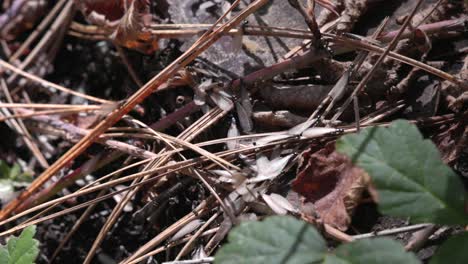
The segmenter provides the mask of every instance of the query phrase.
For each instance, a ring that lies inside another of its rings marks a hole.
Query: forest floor
[[[409,220],[380,214],[369,183],[363,183],[362,175],[349,176],[353,165],[334,150],[337,137],[376,125],[385,126],[398,119],[409,119],[440,151],[442,160],[468,185],[468,70],[467,1],[426,0],[412,13],[419,1],[351,0],[290,1],[282,0],[235,1],[231,0],[100,0],[93,1],[39,0],[0,0],[0,159],[1,241],[30,222],[37,225],[40,254],[36,263],[119,263],[141,257],[144,264],[214,255],[233,225],[231,219],[254,220],[281,213],[263,196],[279,195],[298,211],[292,214],[322,228],[330,247],[361,235],[377,236],[379,231],[393,231],[390,235],[415,252],[420,260],[427,262],[441,243],[463,228],[414,224]]]

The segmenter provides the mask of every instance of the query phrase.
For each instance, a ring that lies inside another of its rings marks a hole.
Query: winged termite
[[[336,101],[341,99],[344,94],[345,91],[349,81],[350,71],[348,70],[344,72],[344,73],[335,85],[330,92],[329,96],[334,100]]]
[[[258,146],[266,145],[267,144],[276,141],[291,137],[292,136],[286,133],[278,133],[280,134],[276,134],[260,138],[258,140],[254,141],[254,144]]]
[[[169,239],[169,242],[172,242],[178,240],[182,238],[188,234],[194,231],[203,224],[203,221],[199,219],[195,219],[183,227]]]
[[[252,131],[253,129],[252,112],[252,103],[251,105],[249,94],[245,86],[246,85],[241,85],[240,90],[240,97],[239,99],[236,103],[236,109],[239,119],[240,125],[243,131],[247,133]]]
[[[232,109],[233,105],[233,103],[230,95],[223,91],[214,91],[210,93],[209,92],[210,97],[216,105],[220,108],[225,111],[229,111]]]
[[[314,138],[323,136],[335,133],[339,133],[343,131],[342,129],[331,128],[325,127],[314,127],[306,130],[302,133],[302,137],[307,138]]]
[[[256,172],[257,172],[255,177],[246,181],[252,183],[259,182],[267,180],[271,180],[275,178],[282,173],[283,170],[286,166],[290,159],[294,155],[288,155],[284,157],[280,157],[270,160],[265,156],[261,155],[257,160],[256,165]]]
[[[251,112],[249,113],[248,111],[241,103],[237,102],[235,104],[238,117],[239,117],[239,122],[243,131],[247,133],[252,131],[253,129],[253,123],[251,117]]]
[[[237,127],[236,120],[233,118],[232,118],[230,127],[227,134],[227,138],[230,138],[237,137],[240,135],[239,131]],[[229,140],[225,142],[229,150],[234,150],[239,148],[239,141],[237,140]]]

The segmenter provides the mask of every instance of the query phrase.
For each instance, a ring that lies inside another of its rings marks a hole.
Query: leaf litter
[[[38,235],[47,245],[39,257],[53,256],[59,261],[70,259],[82,263],[107,258],[125,263],[148,259],[163,261],[175,259],[181,249],[177,245],[190,241],[194,260],[212,256],[231,228],[247,219],[256,220],[270,214],[293,215],[310,221],[330,238],[394,227],[385,225],[386,217],[372,216],[376,190],[365,173],[333,148],[337,137],[373,125],[385,125],[398,118],[412,119],[427,137],[436,143],[445,162],[465,176],[467,166],[462,161],[466,154],[466,56],[464,3],[445,1],[424,3],[395,49],[402,57],[389,54],[360,93],[353,97],[354,107],[342,107],[351,92],[371,69],[387,44],[397,33],[404,18],[415,5],[410,1],[386,1],[322,0],[297,8],[300,1],[227,1],[223,0],[157,1],[139,0],[75,1],[76,13],[69,1],[3,1],[0,11],[1,103],[31,104],[29,108],[1,108],[0,119],[5,125],[0,130],[5,137],[0,148],[0,159],[12,164],[21,161],[22,171],[32,171],[36,180],[43,170],[41,156],[52,164],[98,125],[125,106],[127,98],[138,95],[138,105],[110,129],[97,135],[95,143],[72,161],[59,165],[59,170],[48,180],[37,185],[43,189],[25,200],[8,222],[19,225],[22,211],[33,205],[29,215],[50,206],[59,214],[49,219],[39,218]],[[137,88],[167,69],[174,70],[168,80],[159,82],[160,91],[139,93]],[[2,199],[4,213],[15,194],[23,193],[28,181],[13,185],[9,179],[8,199]],[[31,107],[38,103],[70,106],[41,113]],[[183,53],[188,64],[169,65]],[[72,231],[56,253],[54,245]],[[41,207],[48,198],[61,204]],[[96,177],[90,182],[79,181],[90,174]],[[136,216],[144,207],[145,215],[141,220]],[[96,238],[103,225],[105,233]],[[97,107],[95,111],[84,110],[90,106]],[[199,49],[208,49],[198,57]],[[213,223],[207,220],[218,214]],[[91,159],[94,168],[87,167]]]

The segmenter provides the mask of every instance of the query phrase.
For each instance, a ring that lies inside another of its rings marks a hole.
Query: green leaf
[[[21,172],[21,168],[19,164],[15,163],[12,167],[9,167],[7,163],[2,160],[0,160],[0,180],[8,180],[12,181],[12,184],[17,182],[18,183],[27,183],[32,181],[33,179],[31,172],[25,171],[26,172]]]
[[[341,263],[352,264],[359,264],[363,263],[372,264],[372,263],[385,264],[403,263],[408,264],[418,264],[420,263],[414,254],[406,252],[403,246],[398,242],[388,238],[377,238],[373,239],[363,239],[350,243],[341,245],[335,250],[334,255],[328,255],[323,264],[336,264]]]
[[[15,178],[15,179],[17,182],[28,183],[32,182],[33,178],[32,176],[34,176],[29,172],[25,172],[18,174]]]
[[[8,178],[10,174],[10,168],[7,163],[2,160],[0,160],[0,179],[8,179]]]
[[[0,263],[8,263],[9,259],[9,254],[7,249],[3,247],[0,247]]]
[[[448,263],[457,264],[463,264],[468,262],[468,232],[463,233],[452,237],[444,243],[442,245],[436,252],[429,263],[432,264],[444,264]]]
[[[328,252],[323,239],[313,226],[289,216],[276,216],[268,218],[262,222],[245,222],[232,230],[228,237],[229,243],[223,246],[217,253],[215,259],[216,264],[232,264],[236,263],[261,264],[265,263],[302,264],[320,263],[327,264],[391,264],[395,263],[418,264],[418,259],[411,253],[407,253],[401,244],[388,238],[366,239],[342,245],[333,252]]]
[[[36,226],[29,226],[23,230],[19,237],[10,237],[5,248],[5,246],[0,247],[0,263],[11,264],[32,264],[36,258],[39,252],[38,248],[39,242],[33,238],[36,231]]]
[[[19,164],[15,163],[11,168],[2,160],[0,160],[0,203],[5,204],[12,200],[16,196],[15,187],[23,187],[28,186],[31,181],[33,180],[31,172],[21,172],[21,168]]]
[[[10,168],[9,175],[9,179],[13,180],[17,180],[17,176],[20,175],[21,172],[21,168],[19,164],[17,163],[16,163]]]
[[[379,127],[374,127],[364,130],[358,134],[342,136],[336,143],[338,151],[347,155],[359,166],[366,170],[371,177],[379,195],[379,209],[384,214],[401,217],[410,217],[412,222],[427,222],[452,225],[463,224],[468,224],[468,217],[464,213],[464,206],[465,192],[462,182],[454,172],[442,162],[438,150],[430,140],[424,140],[417,128],[406,121],[401,120],[393,123],[387,128]]]
[[[311,225],[288,216],[286,217],[274,216],[266,219],[262,222],[246,222],[242,223],[231,231],[228,238],[229,242],[217,252],[214,263],[231,264],[229,263],[238,264],[246,263],[250,264],[261,263],[278,263],[289,264],[293,263],[297,264],[306,263],[321,263],[325,256],[326,250],[325,242],[318,232]]]

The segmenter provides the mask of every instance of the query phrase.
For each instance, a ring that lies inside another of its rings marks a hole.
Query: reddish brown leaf
[[[324,148],[314,153],[308,152],[303,152],[303,163],[297,177],[292,184],[293,190],[302,195],[309,201],[314,203],[316,212],[320,217],[323,222],[344,231],[346,230],[351,220],[350,214],[359,202],[362,192],[367,187],[368,177],[363,170],[352,165],[349,159],[345,156],[336,152],[335,153],[334,142],[327,144]]]
[[[147,30],[147,26],[151,23],[150,0],[101,0],[95,1],[87,0],[83,1],[79,0],[77,4],[82,12],[90,23],[98,26],[103,29],[108,33],[108,37],[113,40],[116,44],[148,54],[152,53],[158,49],[158,38],[152,34]]]
[[[137,0],[132,2],[129,8],[125,14],[121,19],[117,27],[111,37],[115,42],[128,48],[137,50],[144,53],[151,53],[155,51],[159,48],[158,43],[158,39],[150,32],[146,30],[146,26],[151,23],[150,4],[148,0]]]
[[[114,21],[119,19],[123,16],[133,0],[75,0],[76,5],[81,9],[85,16],[89,16],[93,11],[104,16],[108,21]]]

